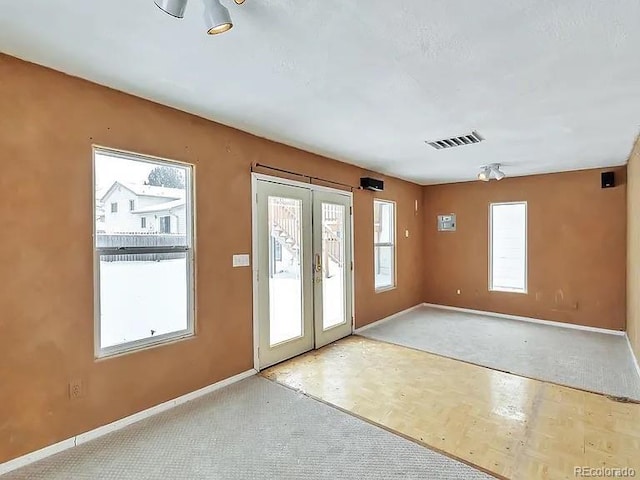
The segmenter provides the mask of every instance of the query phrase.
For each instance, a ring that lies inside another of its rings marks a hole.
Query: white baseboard
[[[422,305],[429,307],[447,310],[457,311],[467,313],[494,317],[522,321],[539,324],[554,326],[564,328],[595,332],[622,336],[626,335],[626,332],[622,331],[586,326],[553,321],[530,318],[530,317],[519,316],[494,312],[475,310],[458,307],[435,304],[425,303]]]
[[[628,334],[624,335],[626,336],[627,341],[631,354],[632,358],[633,358],[637,373],[640,378],[640,365],[639,361],[631,344]]]
[[[354,334],[360,333],[374,326],[376,326],[391,320],[405,314],[422,307],[425,304],[421,303],[414,306],[404,310],[396,313],[384,318],[370,323],[362,327],[358,328],[354,330]]]
[[[27,454],[4,463],[0,464],[0,475],[4,474],[53,455],[126,427],[132,424],[180,405],[225,387],[256,374],[257,370],[251,369],[208,386],[202,388],[121,419],[114,422],[97,428]]]

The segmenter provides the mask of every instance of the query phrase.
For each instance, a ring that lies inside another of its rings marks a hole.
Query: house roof
[[[185,197],[185,189],[171,188],[140,184],[127,183],[115,181],[108,190],[104,193],[100,199],[100,201],[104,202],[106,198],[110,195],[117,186],[121,186],[129,190],[139,196],[145,196],[172,199],[181,199]]]
[[[168,210],[179,207],[185,205],[185,199],[177,199],[179,200],[174,200],[141,208],[132,211],[130,212],[134,214],[147,213]]]

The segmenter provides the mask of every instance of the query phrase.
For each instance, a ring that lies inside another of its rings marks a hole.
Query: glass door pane
[[[314,191],[313,196],[314,310],[315,338],[315,347],[318,348],[351,334],[353,319],[352,315],[351,284],[351,218],[350,213],[351,197],[346,194],[323,191]]]
[[[322,202],[322,217],[321,221],[322,227],[322,273],[323,331],[346,322],[345,301],[345,210],[345,206],[336,204]]]
[[[256,182],[257,190],[256,225],[254,243],[256,250],[257,289],[258,351],[259,368],[264,368],[312,349],[314,344],[313,309],[313,292],[312,205],[312,197],[309,189],[261,180]]]
[[[301,260],[301,222],[302,200],[275,196],[268,196],[269,252],[269,289],[270,345],[273,346],[302,336],[304,331],[303,318],[303,290]]]

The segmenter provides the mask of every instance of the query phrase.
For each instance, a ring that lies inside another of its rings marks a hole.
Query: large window
[[[490,205],[490,268],[489,289],[495,291],[526,293],[527,289],[527,206],[526,202],[515,202],[511,203],[495,203]]]
[[[105,205],[111,205],[111,210],[95,217],[96,313],[95,338],[97,356],[106,356],[193,335],[194,329],[193,272],[193,235],[192,166],[99,148],[94,148],[95,212],[102,212]],[[119,214],[114,205],[121,203],[132,208]]]
[[[374,256],[375,290],[382,290],[395,287],[395,203],[390,201],[374,200]]]

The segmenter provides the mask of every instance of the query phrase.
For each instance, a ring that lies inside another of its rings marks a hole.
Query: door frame
[[[354,249],[354,226],[353,203],[353,192],[333,188],[269,175],[252,172],[251,175],[252,249],[251,267],[252,273],[252,298],[253,320],[253,361],[255,370],[260,371],[258,352],[258,348],[260,340],[259,333],[259,312],[258,307],[259,301],[258,278],[258,226],[257,222],[258,210],[257,212],[258,181],[265,181],[290,186],[306,188],[312,191],[321,191],[343,195],[349,198],[351,209],[350,215],[351,231],[350,245],[353,268],[351,271],[351,331],[353,332],[355,328],[355,274]],[[314,328],[314,345],[315,343],[315,326]]]

